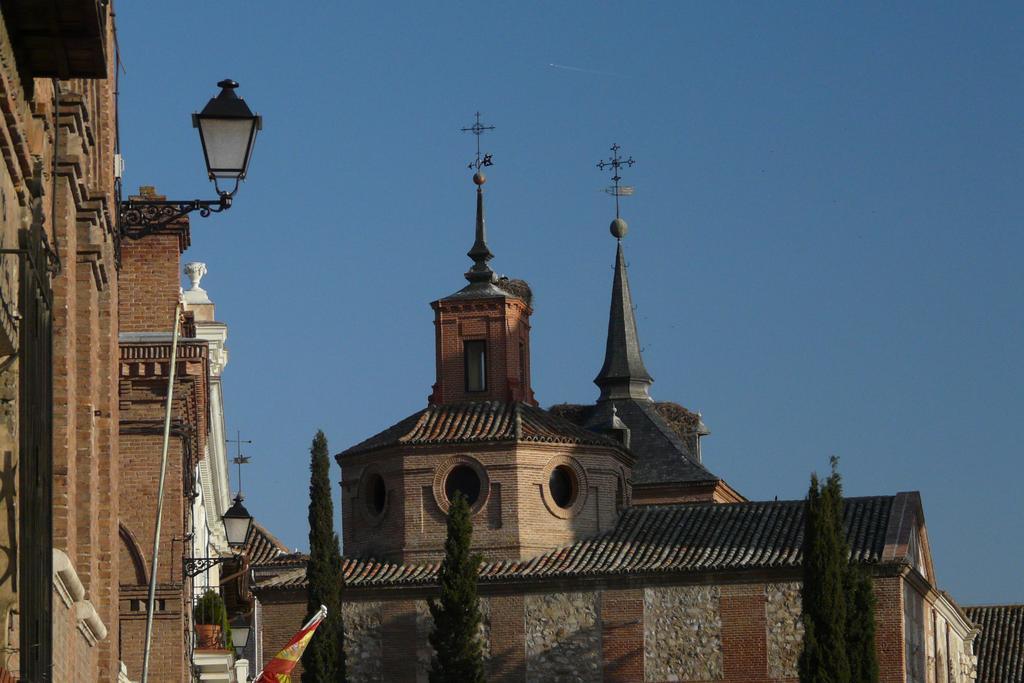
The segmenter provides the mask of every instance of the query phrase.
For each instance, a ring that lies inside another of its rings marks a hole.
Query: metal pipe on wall
[[[162,456],[158,490],[157,505],[151,571],[148,592],[145,644],[143,666],[141,683],[147,683],[151,648],[151,641],[154,613],[156,584],[158,572],[159,548],[162,523],[162,508],[164,495],[173,402],[173,394],[176,369],[176,359],[179,335],[179,327],[182,305],[180,301],[176,304],[173,326],[172,344],[163,435]]]

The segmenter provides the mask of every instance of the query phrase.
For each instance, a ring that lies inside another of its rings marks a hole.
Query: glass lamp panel
[[[231,630],[232,632],[232,640],[236,648],[240,649],[246,647],[250,633],[250,626],[232,626]]]
[[[255,119],[245,118],[210,118],[200,117],[199,122],[209,172],[218,177],[236,178],[244,175],[255,127]]]
[[[245,543],[252,521],[252,517],[235,517],[225,515],[223,519],[228,544],[233,547],[240,547]]]

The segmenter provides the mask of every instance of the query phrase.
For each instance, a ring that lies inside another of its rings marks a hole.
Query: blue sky
[[[702,411],[713,433],[705,442],[705,463],[750,498],[801,498],[812,470],[826,471],[830,454],[839,454],[848,496],[921,491],[940,584],[962,603],[1023,602],[1021,524],[1024,310],[1022,269],[1024,186],[1024,6],[1012,3],[860,3],[842,8],[803,4],[665,3],[118,3],[121,135],[128,190],[149,183],[173,198],[213,197],[190,118],[229,76],[265,122],[249,175],[228,214],[193,219],[193,245],[184,258],[209,264],[204,284],[230,328],[231,359],[224,376],[228,429],[254,441],[245,480],[248,506],[290,546],[305,547],[309,443],[322,427],[335,453],[423,407],[434,379],[431,301],[462,287],[473,227],[472,136],[459,132],[479,109],[496,130],[483,140],[496,162],[488,174],[487,213],[494,270],[528,280],[534,288],[533,383],[540,404],[596,399],[615,246],[606,228],[614,210],[595,164],[615,141],[638,162],[623,175],[638,191],[622,205],[631,230],[625,241],[642,345],[655,397]]]

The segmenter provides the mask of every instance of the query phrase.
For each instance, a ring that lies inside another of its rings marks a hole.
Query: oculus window
[[[464,342],[465,382],[467,392],[481,392],[487,390],[486,381],[487,368],[486,349],[486,340],[469,340]]]
[[[549,479],[549,488],[552,500],[562,509],[568,509],[575,503],[578,491],[578,484],[576,474],[571,467],[564,465],[559,465],[552,470]]]
[[[481,487],[481,479],[477,472],[469,465],[458,465],[449,472],[445,480],[444,488],[447,499],[451,502],[457,492],[464,496],[471,507],[479,498]]]

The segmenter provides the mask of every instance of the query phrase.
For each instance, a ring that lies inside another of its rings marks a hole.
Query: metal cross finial
[[[236,448],[236,456],[231,461],[238,466],[238,495],[242,496],[242,482],[241,465],[249,463],[251,457],[241,454],[241,444],[253,444],[252,440],[242,440],[240,437],[240,430],[236,430],[236,439],[226,439],[226,443],[231,444],[235,444]]]
[[[495,126],[491,126],[483,125],[480,120],[481,114],[478,110],[475,115],[475,123],[469,127],[464,127],[460,129],[463,132],[472,132],[476,137],[476,157],[474,161],[469,163],[467,167],[478,171],[482,167],[491,166],[493,163],[491,154],[487,153],[482,154],[480,146],[480,136],[485,132],[495,130]]]
[[[606,189],[607,193],[615,196],[616,218],[619,218],[619,196],[631,196],[634,192],[633,186],[620,186],[619,181],[623,178],[619,175],[619,171],[622,166],[632,167],[636,162],[631,156],[625,159],[621,158],[619,154],[620,147],[616,142],[610,148],[612,155],[609,159],[600,161],[595,165],[602,171],[609,167],[612,172],[612,178],[613,183],[612,187]]]

